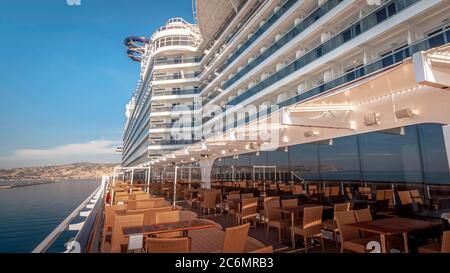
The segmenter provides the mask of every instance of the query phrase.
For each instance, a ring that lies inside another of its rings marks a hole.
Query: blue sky
[[[192,22],[192,0],[153,1],[149,0],[81,0],[81,6],[69,6],[66,0],[1,0],[0,5],[0,31],[1,35],[0,50],[0,168],[43,165],[83,161],[96,162],[119,162],[121,158],[113,153],[113,147],[119,146],[125,121],[125,106],[136,86],[139,74],[139,64],[128,59],[123,41],[126,36],[139,35],[151,36],[153,30],[162,25],[171,17],[182,17]]]

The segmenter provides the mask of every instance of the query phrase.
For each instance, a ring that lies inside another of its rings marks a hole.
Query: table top
[[[228,199],[223,199],[223,202],[234,204],[239,203],[241,203],[243,199],[252,199],[250,198],[226,198]],[[254,198],[258,198],[259,201],[262,201],[263,199],[263,197],[259,196],[261,197],[251,197]]]
[[[273,208],[287,213],[296,213],[303,212],[305,208],[308,208],[321,206],[321,205],[313,204],[302,204],[304,205],[294,206],[276,207]],[[322,206],[324,210],[329,209],[333,209],[333,207],[331,206],[324,206],[323,204]]]
[[[421,220],[413,219],[398,217],[392,217],[388,218],[366,222],[347,224],[350,226],[356,227],[363,231],[387,235],[396,235],[410,232],[414,231],[423,230],[436,227],[441,225],[441,222],[433,221]]]
[[[160,224],[150,225],[131,227],[124,227],[123,232],[124,236],[129,236],[138,234],[151,235],[169,232],[174,232],[194,230],[205,229],[217,227],[217,225],[208,220],[202,219],[192,219],[188,220],[170,223],[164,223]]]

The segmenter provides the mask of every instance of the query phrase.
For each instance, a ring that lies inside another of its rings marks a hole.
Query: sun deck
[[[215,183],[212,189],[203,189],[199,187],[200,183],[179,183],[174,194],[173,182],[149,184],[136,182],[133,186],[127,181],[117,181],[114,186],[108,183],[104,215],[99,223],[102,227],[100,252],[197,253],[245,253],[260,252],[293,253],[387,252],[426,252],[437,244],[443,248],[437,252],[448,251],[448,217],[449,209],[440,209],[425,203],[422,194],[415,190],[401,190],[377,189],[372,186],[349,187],[323,186],[319,184],[286,183],[255,181],[224,182]],[[172,196],[176,196],[175,203]]]

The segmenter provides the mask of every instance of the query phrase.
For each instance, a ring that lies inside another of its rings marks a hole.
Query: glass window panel
[[[297,145],[289,147],[289,151],[290,167],[291,171],[296,175],[304,179],[309,180],[319,180],[320,178],[318,170],[318,156],[317,145],[307,144]]]
[[[424,170],[425,182],[436,184],[447,184],[450,182],[449,167],[445,143],[443,135],[443,130],[441,125],[429,124],[421,125],[418,128],[421,146],[422,158]]]
[[[364,134],[359,136],[362,171],[364,180],[373,181],[400,182],[421,182],[423,178],[418,141],[417,131],[415,126],[405,127],[405,136],[382,133],[378,133]]]
[[[350,137],[335,139],[333,145],[318,145],[319,152],[320,172],[320,176],[322,180],[361,180],[360,169],[360,165],[358,155],[358,145],[356,137]]]

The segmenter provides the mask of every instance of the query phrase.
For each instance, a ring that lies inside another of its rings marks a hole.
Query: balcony
[[[309,64],[319,59],[323,56],[352,40],[388,19],[405,9],[414,4],[420,2],[420,0],[395,0],[388,2],[371,13],[362,19],[356,22],[344,30],[305,54],[301,57],[292,62],[280,70],[246,91],[229,102],[229,105],[236,105],[253,96],[266,88],[299,70]],[[298,31],[295,27],[293,30],[293,34],[289,35],[289,33],[276,43],[273,47],[279,48],[287,42],[287,40],[292,39]],[[257,61],[268,57],[272,54],[268,48],[261,56],[254,60]],[[225,85],[230,87],[231,83]]]
[[[154,123],[150,125],[150,129],[179,129],[190,128],[195,127],[200,125],[197,123],[192,122],[190,123],[172,122],[167,122],[169,123]]]
[[[154,91],[152,92],[153,97],[167,96],[180,95],[187,95],[198,94],[202,91],[199,89],[184,89],[182,90],[172,90]]]
[[[244,52],[261,36],[290,9],[298,0],[287,0],[280,9],[271,16],[246,42],[229,57],[225,63],[221,67],[218,71],[223,71],[227,67],[235,60]],[[341,2],[342,0],[338,1]]]
[[[380,58],[372,62],[329,81],[314,87],[304,92],[277,104],[278,109],[300,102],[325,92],[339,87],[345,84],[349,83],[398,63],[399,63],[410,57],[417,52],[424,51],[448,44],[450,43],[450,29],[446,30],[431,36]],[[234,128],[239,124],[247,123],[257,118],[260,118],[271,113],[271,107],[266,110],[239,121],[235,122]],[[242,97],[238,97],[229,104],[231,105],[235,105],[252,96],[259,92],[256,88],[254,90],[245,92]],[[287,73],[290,70],[282,71],[279,72],[281,76],[280,77]],[[225,126],[224,125],[223,130],[230,129]],[[404,3],[406,1],[399,0]]]
[[[190,145],[199,142],[198,140],[176,140],[171,139],[167,140],[154,140],[150,141],[150,145],[158,146],[171,145]]]
[[[202,107],[199,105],[185,105],[179,106],[181,105],[175,105],[177,106],[158,107],[153,107],[151,111],[151,113],[160,112],[176,112],[191,111],[200,109]]]
[[[200,56],[195,56],[197,57],[187,58],[178,58],[162,59],[164,58],[157,59],[154,61],[154,65],[157,66],[169,65],[184,64],[200,64],[202,57]]]
[[[183,74],[179,73],[167,75],[154,75],[153,80],[154,81],[162,81],[173,80],[190,79],[197,78],[198,76],[198,72],[193,72],[195,73],[189,73]]]

